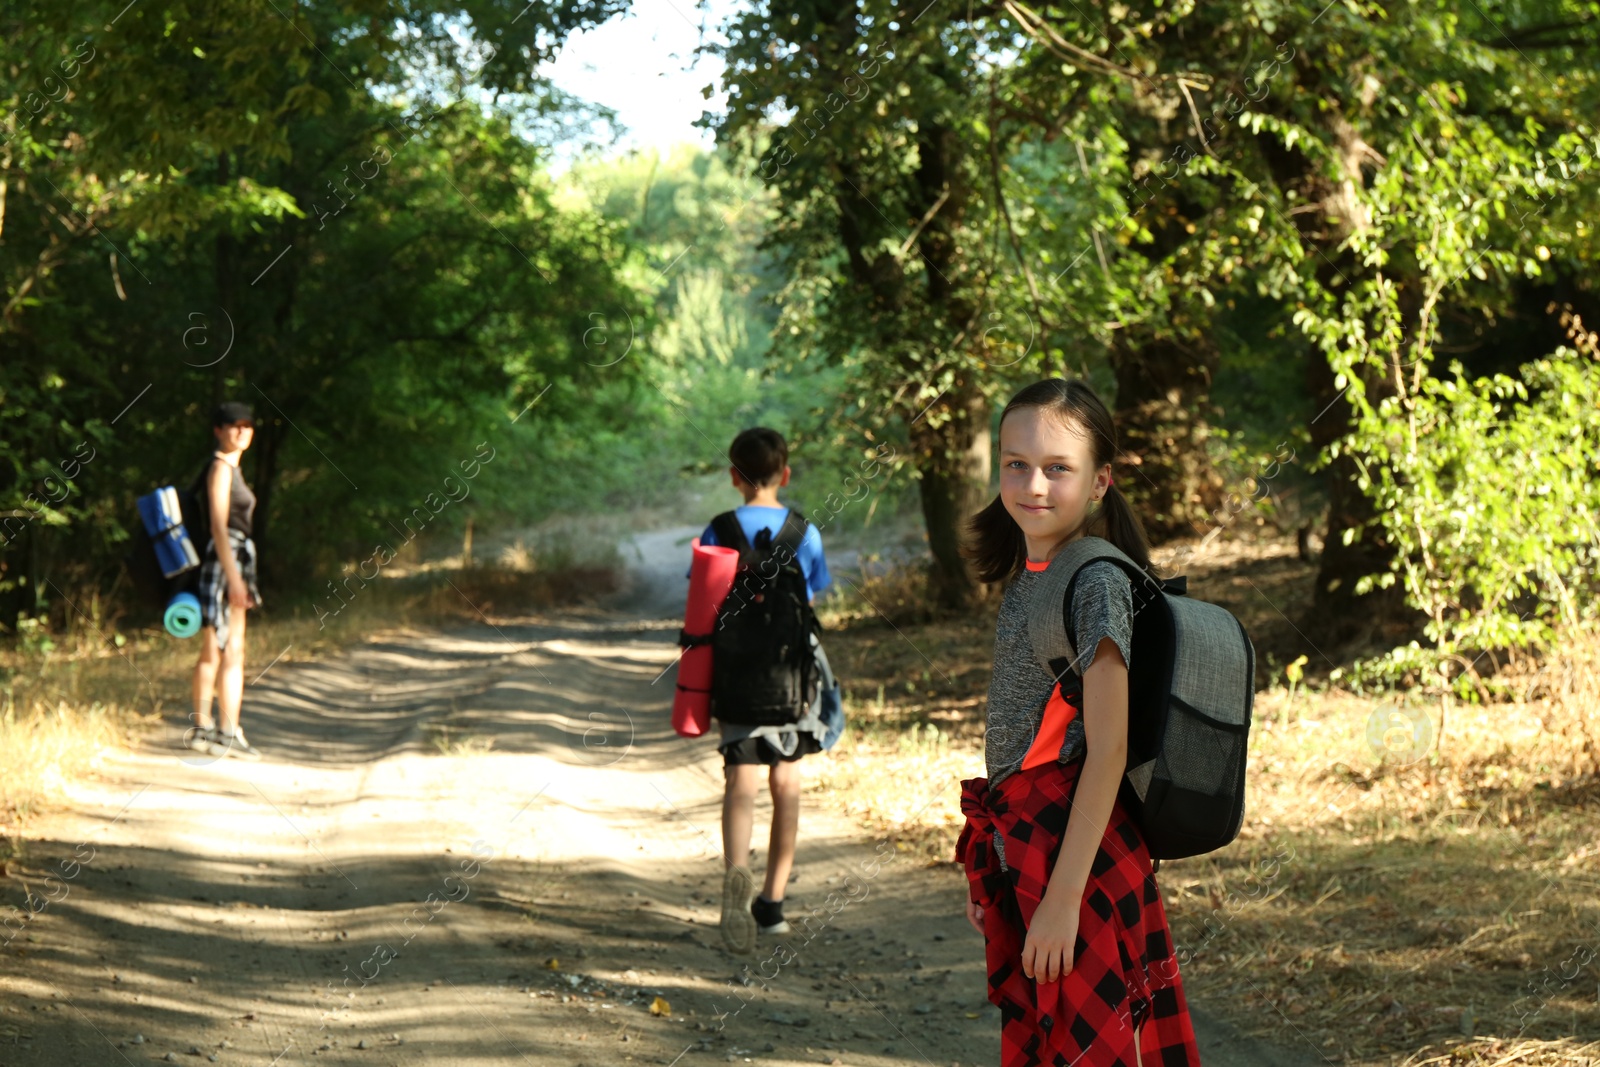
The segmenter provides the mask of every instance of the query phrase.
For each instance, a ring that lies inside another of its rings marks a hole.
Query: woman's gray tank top
[[[256,502],[256,496],[245,483],[241,470],[231,464],[231,480],[228,513],[228,528],[242,533],[247,537],[253,535],[253,513]],[[201,490],[199,494],[204,516],[210,516],[209,505],[210,467],[202,480]],[[214,455],[213,462],[224,462]]]

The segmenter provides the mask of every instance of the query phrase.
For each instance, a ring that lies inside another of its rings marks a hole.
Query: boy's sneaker
[[[747,955],[754,951],[757,928],[756,921],[751,909],[755,888],[753,876],[748,868],[730,864],[725,873],[720,929],[725,946],[733,953]]]
[[[248,743],[241,729],[236,729],[233,734],[222,733],[218,734],[218,742],[223,752],[231,756],[249,761],[258,761],[261,757],[261,753]]]
[[[783,904],[781,900],[776,902],[770,901],[763,896],[758,895],[751,904],[751,911],[759,933],[764,935],[789,934],[792,929],[783,916]]]

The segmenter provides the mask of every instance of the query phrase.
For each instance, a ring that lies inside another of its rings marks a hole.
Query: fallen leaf
[[[658,995],[653,999],[649,1009],[651,1014],[657,1016],[670,1017],[671,1011],[669,1002],[664,998]]]
[[[545,965],[547,969],[555,971],[560,969],[560,962],[558,958],[552,957],[546,961]]]

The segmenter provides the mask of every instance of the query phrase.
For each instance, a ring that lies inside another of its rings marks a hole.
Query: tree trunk
[[[894,327],[881,338],[884,350],[902,352],[899,371],[905,384],[936,379],[953,363],[961,367],[963,346],[971,348],[970,325],[977,318],[967,290],[949,279],[963,277],[954,264],[959,249],[955,235],[964,218],[971,192],[964,173],[961,140],[951,128],[932,117],[918,124],[918,162],[906,208],[916,227],[911,239],[927,268],[915,284],[902,268],[899,255],[877,246],[869,236],[882,212],[868,197],[849,159],[841,161],[835,194],[840,238],[852,279],[869,298],[874,313],[893,319],[909,305],[915,306],[942,335],[928,343],[942,358],[925,359],[926,351],[908,352],[905,336]],[[943,610],[969,609],[981,590],[961,553],[966,520],[983,506],[990,479],[989,403],[970,376],[959,371],[956,383],[924,410],[908,408],[904,413],[919,473],[919,489],[931,559],[928,581],[928,602]]]
[[[1117,383],[1114,417],[1122,453],[1130,458],[1125,464],[1119,455],[1117,465],[1129,475],[1118,482],[1155,543],[1184,534],[1205,532],[1223,498],[1223,480],[1213,467],[1206,448],[1209,431],[1205,413],[1219,356],[1210,344],[1186,344],[1168,337],[1124,345],[1122,338],[1111,354]]]
[[[258,553],[265,558],[270,558],[267,551],[269,545],[274,487],[284,427],[275,419],[258,417],[252,450],[255,454],[255,483],[252,488],[258,498],[254,514],[252,539],[256,544]],[[270,571],[270,565],[261,564],[263,585]]]
[[[270,559],[269,550],[276,476],[280,466],[280,449],[292,426],[280,410],[299,411],[300,406],[295,393],[283,389],[276,383],[292,379],[293,369],[288,353],[293,353],[293,308],[298,289],[298,264],[285,263],[276,272],[277,296],[272,317],[273,331],[268,335],[256,365],[260,371],[256,378],[267,383],[271,396],[259,386],[250,391],[263,402],[257,404],[257,484],[254,488],[257,498],[254,538],[263,558]],[[244,371],[242,362],[236,373],[243,379]]]
[[[1407,615],[1402,588],[1376,589],[1358,598],[1354,588],[1361,577],[1386,571],[1395,553],[1383,535],[1374,503],[1357,484],[1358,470],[1354,458],[1346,450],[1329,464],[1324,475],[1329,507],[1325,537],[1311,606],[1300,625],[1316,642],[1332,644],[1363,643],[1379,635],[1384,627]],[[1318,455],[1351,430],[1351,412],[1325,355],[1315,351],[1307,361],[1307,385],[1321,413],[1310,425],[1312,447]],[[1368,367],[1363,372],[1368,399],[1374,404],[1394,392],[1391,378]],[[1346,531],[1353,531],[1349,545],[1345,543]]]
[[[1403,592],[1398,585],[1357,597],[1354,586],[1361,577],[1387,571],[1395,553],[1378,523],[1376,506],[1357,484],[1358,469],[1352,456],[1342,453],[1327,469],[1329,518],[1311,610],[1304,622],[1309,632],[1330,643],[1368,639],[1406,614]],[[1336,184],[1324,178],[1315,186],[1328,224],[1318,231],[1324,245],[1319,272],[1325,286],[1334,288],[1336,262],[1343,275],[1341,282],[1353,282],[1363,267],[1350,252],[1339,249],[1348,233],[1371,225],[1357,194],[1364,181],[1362,162],[1377,158],[1358,131],[1341,113],[1333,112],[1327,120],[1343,164],[1343,180]],[[1308,373],[1320,414],[1311,427],[1313,443],[1321,448],[1350,431],[1350,409],[1325,358],[1315,358]],[[1364,380],[1367,400],[1375,406],[1396,391],[1391,375],[1365,365],[1358,371]],[[1416,329],[1421,308],[1414,288],[1400,282],[1400,309],[1408,334]]]
[[[1311,606],[1299,625],[1318,644],[1342,644],[1375,636],[1381,628],[1405,615],[1403,592],[1396,586],[1357,597],[1354,587],[1361,577],[1386,571],[1395,552],[1382,536],[1375,507],[1357,483],[1358,468],[1347,452],[1325,467],[1323,478],[1329,502],[1328,524]],[[1298,150],[1284,148],[1269,136],[1259,139],[1266,160],[1283,187],[1297,189],[1303,202],[1321,208],[1296,215],[1296,225],[1303,239],[1315,250],[1318,283],[1332,292],[1346,289],[1363,276],[1364,265],[1342,245],[1350,233],[1370,225],[1358,193],[1365,182],[1362,165],[1382,161],[1347,118],[1336,110],[1324,118],[1344,171],[1335,180]],[[1350,409],[1324,353],[1314,349],[1307,359],[1306,380],[1318,412],[1309,427],[1312,446],[1318,454],[1350,431]],[[1393,384],[1386,375],[1369,366],[1361,370],[1371,404],[1393,393]],[[1417,306],[1402,293],[1402,311],[1407,327],[1415,329]]]
[[[959,610],[970,607],[978,594],[978,585],[961,553],[965,521],[984,506],[990,478],[989,404],[979,389],[966,382],[942,397],[912,428],[912,441],[918,460],[920,497],[932,560],[929,573],[929,598],[940,608]],[[927,425],[936,419],[941,423],[935,430]]]
[[[215,263],[214,268],[217,306],[236,323],[240,320],[237,304],[239,260],[238,243],[225,228],[216,235],[214,245]],[[217,357],[214,347],[222,347],[222,321],[211,321],[209,314],[206,320],[208,326],[204,360],[211,361],[211,398],[213,407],[231,398],[227,397],[228,359]],[[230,156],[225,152],[220,154],[217,166],[219,187],[228,184],[230,177]],[[231,351],[234,330],[230,329],[227,345]]]
[[[915,417],[909,432],[919,460],[919,489],[932,562],[929,574],[929,599],[940,608],[954,610],[970,609],[980,589],[961,552],[965,522],[982,507],[989,484],[991,450],[988,402],[968,372],[957,371],[956,383],[925,413]],[[915,242],[928,270],[924,273],[925,299],[929,311],[949,324],[969,324],[975,316],[969,292],[949,279],[960,276],[955,263],[958,247],[955,234],[965,218],[971,191],[967,180],[961,139],[952,127],[930,117],[918,125],[918,166],[913,178],[918,194],[916,206],[925,218]],[[956,352],[950,352],[956,363],[964,362]]]

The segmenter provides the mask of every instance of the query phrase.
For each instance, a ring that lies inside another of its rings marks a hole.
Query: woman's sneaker
[[[720,930],[724,943],[732,953],[747,955],[754,951],[756,935],[756,922],[751,910],[752,897],[755,893],[755,884],[749,868],[734,865],[727,868],[725,875]]]
[[[759,933],[764,935],[789,934],[792,929],[783,916],[783,904],[781,900],[776,902],[770,901],[763,896],[758,895],[751,904],[751,911]]]
[[[204,754],[221,756],[226,751],[220,744],[218,740],[218,732],[216,726],[206,727],[189,726],[184,733],[183,742],[187,748]]]
[[[258,761],[261,757],[261,753],[248,743],[241,729],[236,729],[233,734],[222,733],[218,734],[218,742],[222,751],[231,756],[249,761]]]

